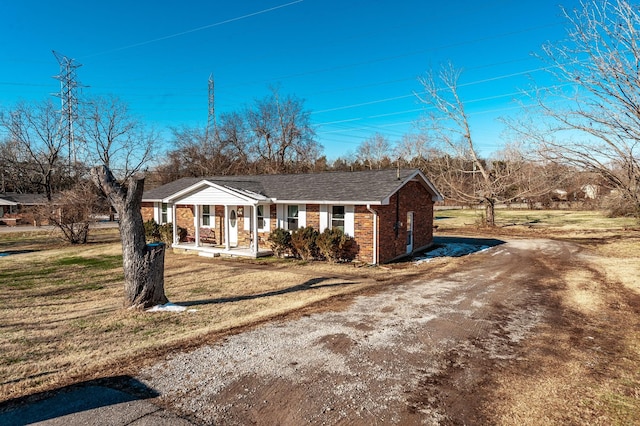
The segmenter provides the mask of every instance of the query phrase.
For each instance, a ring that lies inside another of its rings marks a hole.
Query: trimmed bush
[[[312,260],[318,257],[319,251],[318,253],[317,241],[319,234],[313,227],[309,226],[307,227],[299,228],[293,231],[291,235],[291,243],[293,255],[304,260]]]
[[[173,243],[173,223],[168,223],[161,225],[157,224],[154,219],[152,219],[144,223],[145,235],[147,242],[163,242],[169,246]],[[184,241],[188,232],[185,228],[179,227],[177,228],[179,239],[179,241]]]
[[[324,258],[331,262],[349,262],[355,259],[358,251],[358,247],[353,237],[344,234],[340,229],[336,228],[331,229],[327,228],[323,233],[318,236],[317,240],[317,244],[319,252]]]
[[[291,238],[291,234],[286,230],[281,228],[277,228],[269,235],[268,239],[271,249],[277,257],[284,257],[288,253],[292,252]]]
[[[144,222],[145,237],[148,242],[157,242],[161,241],[160,227],[154,219],[150,219],[149,221]]]

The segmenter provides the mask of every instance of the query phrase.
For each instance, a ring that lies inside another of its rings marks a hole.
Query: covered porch
[[[172,245],[175,250],[194,251],[203,256],[239,256],[255,258],[272,254],[271,250],[267,249],[260,237],[259,224],[265,220],[259,216],[270,203],[269,199],[259,194],[249,191],[231,188],[207,181],[203,181],[164,200],[171,209],[174,240]],[[180,241],[178,233],[178,226],[187,229],[187,238]]]
[[[272,250],[265,248],[260,248],[257,252],[252,249],[252,247],[232,247],[227,249],[223,246],[201,245],[196,247],[195,243],[183,242],[179,242],[171,247],[178,252],[182,251],[187,252],[197,252],[198,255],[206,257],[216,257],[220,256],[235,257],[246,257],[255,258],[269,256],[273,254]]]

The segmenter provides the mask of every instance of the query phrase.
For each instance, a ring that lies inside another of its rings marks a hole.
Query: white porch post
[[[172,245],[176,245],[179,241],[178,242],[177,223],[177,217],[176,215],[177,211],[176,205],[174,202],[172,205],[172,216],[173,240]]]
[[[257,212],[258,210],[257,205],[253,205],[255,206],[252,206],[252,218],[253,246],[253,253],[254,253],[256,257],[259,251],[259,247],[258,224],[258,219]]]
[[[224,226],[225,246],[225,250],[229,251],[230,249],[229,232],[229,207],[226,203],[224,206],[224,217],[223,222]]]
[[[200,216],[200,206],[197,204],[195,204],[194,209],[194,226],[195,242],[195,246],[198,247],[200,246],[200,232],[199,228]]]

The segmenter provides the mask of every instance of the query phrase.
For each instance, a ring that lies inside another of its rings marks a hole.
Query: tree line
[[[575,11],[563,10],[567,25],[567,39],[543,46],[541,56],[560,84],[536,90],[531,96],[536,105],[523,109],[523,118],[504,122],[516,143],[503,143],[503,148],[489,157],[481,155],[458,87],[461,71],[450,64],[431,71],[419,80],[425,112],[417,131],[394,143],[380,133],[362,141],[352,155],[328,161],[317,138],[304,100],[274,88],[268,95],[238,110],[222,112],[213,126],[173,128],[168,151],[160,149],[168,144],[129,112],[127,104],[112,96],[85,98],[79,103],[73,144],[61,136],[59,112],[51,100],[33,103],[22,102],[0,113],[0,191],[5,192],[41,193],[51,200],[77,188],[90,185],[89,170],[92,165],[105,165],[121,183],[140,172],[147,176],[147,185],[158,185],[186,176],[230,175],[412,167],[421,169],[452,203],[485,206],[487,224],[494,224],[494,205],[518,201],[541,202],[559,188],[577,194],[587,185],[607,187],[617,211],[640,216],[640,169],[638,150],[640,135],[640,83],[636,65],[640,60],[640,20],[636,8],[628,0],[592,1]]]

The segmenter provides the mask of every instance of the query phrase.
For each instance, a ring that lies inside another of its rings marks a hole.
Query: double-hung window
[[[202,226],[205,227],[211,227],[211,209],[209,205],[203,205],[202,208]]]
[[[299,211],[298,205],[288,205],[287,208],[287,229],[290,230],[294,230],[298,229],[298,225]]]
[[[265,205],[258,205],[257,208],[257,225],[258,229],[264,229],[265,227],[264,209]]]
[[[340,229],[344,234],[345,230],[345,206],[333,206],[331,212],[331,228],[336,228]]]
[[[161,210],[161,224],[164,224],[168,223],[168,204],[166,203],[162,203]]]

